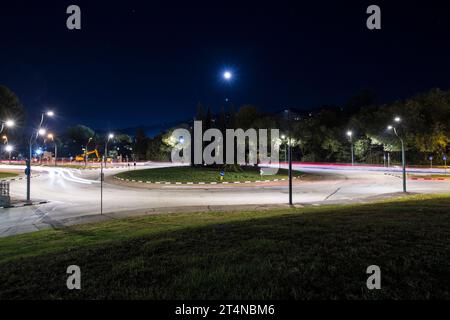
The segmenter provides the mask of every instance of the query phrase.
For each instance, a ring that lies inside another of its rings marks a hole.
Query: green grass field
[[[174,167],[170,168],[162,168],[152,169],[136,170],[119,173],[117,176],[121,178],[140,181],[163,182],[221,182],[219,172],[221,170],[207,167]],[[282,179],[287,178],[287,170],[280,169],[277,175],[267,175],[261,176],[260,173],[259,168],[247,167],[241,172],[225,172],[224,181],[227,182],[241,181],[239,182],[250,181]],[[299,175],[298,171],[295,175]]]
[[[277,210],[222,213],[170,214],[131,218],[43,231],[0,239],[0,299],[257,299],[413,299],[450,298],[450,196],[415,196],[372,204],[315,207]],[[379,265],[382,273],[382,290],[370,291],[366,288],[366,268],[370,265]],[[82,291],[69,291],[66,287],[66,270],[69,265],[77,265],[81,267]]]
[[[4,172],[0,171],[0,180],[3,179],[17,177],[18,175],[17,173],[9,172]]]

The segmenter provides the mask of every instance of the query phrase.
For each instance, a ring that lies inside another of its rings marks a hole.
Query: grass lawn
[[[43,231],[0,239],[0,299],[197,299],[407,299],[450,298],[450,196],[414,196],[404,199],[385,201],[375,204],[314,207],[295,209],[225,213],[170,214],[131,218]],[[382,290],[370,291],[366,289],[366,268],[374,264],[380,266],[382,274]],[[66,287],[66,270],[69,265],[77,265],[81,267],[82,290],[69,291]]]
[[[206,167],[174,167],[170,168],[162,168],[152,169],[136,170],[119,173],[117,176],[121,178],[140,181],[163,182],[220,182],[220,170]],[[247,167],[241,172],[225,172],[224,181],[227,182],[241,181],[239,182],[249,181],[282,179],[287,179],[287,170],[280,169],[277,175],[267,175],[261,176],[260,173],[259,168]],[[297,171],[296,175],[300,175]]]
[[[19,176],[17,175],[19,174],[12,172],[6,172],[0,171],[0,180],[3,179],[15,177]]]

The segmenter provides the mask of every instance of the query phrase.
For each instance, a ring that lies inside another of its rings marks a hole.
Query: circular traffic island
[[[19,176],[19,173],[17,171],[9,170],[3,170],[1,171],[0,172],[0,180],[4,180],[17,177]]]
[[[173,167],[137,170],[128,171],[117,174],[115,178],[119,180],[130,182],[153,184],[224,184],[247,183],[253,183],[277,181],[288,180],[288,172],[284,169],[279,169],[278,173],[274,175],[262,175],[259,167],[241,167],[231,170],[202,166],[193,167],[187,166],[181,167]],[[296,177],[302,175],[298,172],[294,172]]]

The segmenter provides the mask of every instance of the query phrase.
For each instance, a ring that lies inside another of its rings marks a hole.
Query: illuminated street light
[[[52,141],[54,144],[54,165],[56,168],[57,164],[57,144],[54,138],[54,134],[50,133],[47,136],[48,139],[52,140]]]
[[[5,151],[9,153],[9,164],[11,164],[11,154],[14,149],[15,148],[11,145],[8,145],[5,147]]]
[[[36,131],[31,135],[29,142],[29,156],[27,160],[26,161],[26,165],[27,187],[27,200],[26,198],[27,203],[31,203],[31,166],[32,154],[33,142],[36,141],[39,136],[43,136],[46,134],[46,130],[42,127],[44,120],[45,116],[49,117],[53,117],[55,114],[54,112],[50,110],[46,112],[41,114],[41,119]]]
[[[287,153],[288,144],[287,140],[285,144],[284,142],[287,138],[286,135],[282,134],[284,135],[281,136],[282,144],[286,145],[284,147],[284,160],[287,164]]]
[[[15,122],[13,120],[9,119],[3,122],[2,120],[1,123],[0,134],[4,129],[4,127],[6,127],[10,128],[15,126]]]
[[[109,141],[114,138],[114,134],[113,133],[109,133],[108,136],[108,138],[105,145],[105,151],[104,155],[105,167],[107,166],[107,156],[108,152],[107,150]]]
[[[85,167],[87,167],[88,151],[88,146],[90,142],[91,142],[93,138],[91,137],[90,137],[87,142],[85,146]]]
[[[348,132],[347,130],[347,135],[350,139],[351,147],[351,158],[352,166],[354,166],[354,152],[353,141],[352,136],[353,138],[353,132],[349,130]]]
[[[402,156],[403,180],[403,192],[407,192],[406,183],[406,164],[405,151],[404,142],[402,138],[398,135],[397,128],[392,125],[390,125],[386,128],[390,131],[393,130],[394,134],[397,136],[401,143]],[[401,118],[397,116],[394,119],[395,122],[399,123],[401,122]]]

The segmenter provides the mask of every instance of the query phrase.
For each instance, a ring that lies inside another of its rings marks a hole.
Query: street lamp
[[[52,111],[48,111],[46,112],[41,114],[41,119],[38,127],[36,133],[34,133],[30,136],[29,145],[29,157],[26,163],[27,188],[27,203],[30,203],[31,199],[31,165],[32,153],[33,141],[36,141],[39,135],[43,137],[46,133],[46,130],[42,127],[44,120],[45,116],[50,117],[52,117],[56,114]]]
[[[287,145],[287,141],[284,147],[284,152],[285,158],[284,156],[284,161],[287,162],[287,150],[288,146]],[[284,141],[286,140],[286,135],[282,135],[281,138],[284,145]]]
[[[351,131],[347,131],[347,136],[349,137],[351,145],[351,158],[352,166],[354,166],[354,152],[353,141],[352,136],[353,138],[353,132]]]
[[[15,148],[11,145],[8,145],[5,147],[5,151],[9,153],[9,164],[11,164],[11,154],[14,149]]]
[[[15,126],[15,122],[13,120],[7,119],[9,120],[3,121],[1,123],[0,133],[3,132],[4,128],[6,127],[10,128]]]
[[[54,138],[54,134],[50,133],[47,136],[48,139],[51,139],[54,144],[54,165],[56,168],[57,164],[57,144]]]
[[[288,167],[289,187],[289,205],[293,206],[292,183],[292,156],[291,135],[291,130],[290,111],[291,110],[287,109],[284,111],[287,118],[288,124],[288,135],[287,139],[288,151],[288,159],[289,163]]]
[[[85,148],[85,167],[87,167],[88,149],[88,146],[90,142],[90,141],[94,138],[90,137],[87,142]]]
[[[104,162],[105,160],[105,168],[107,165],[107,150],[109,141],[114,138],[114,134],[110,133],[109,135],[108,133],[108,137],[105,145],[105,151],[104,155],[105,159]]]
[[[403,140],[398,134],[396,127],[392,125],[388,125],[388,130],[392,130],[399,139],[401,143],[402,154],[402,158],[403,176],[403,192],[407,192],[406,185],[406,164],[405,153],[404,142]],[[401,118],[397,116],[394,119],[395,122],[399,123],[401,122]]]

